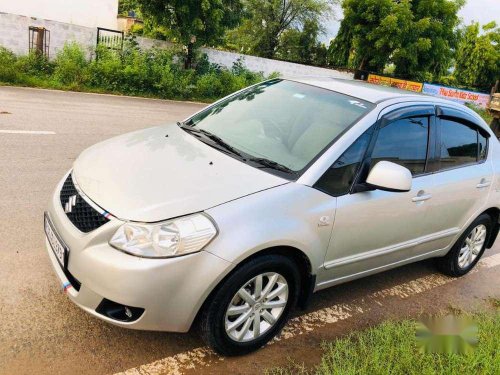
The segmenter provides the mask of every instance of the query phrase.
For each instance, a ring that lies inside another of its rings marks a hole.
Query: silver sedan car
[[[219,101],[179,123],[142,130],[109,139],[84,151],[58,185],[44,218],[48,255],[68,297],[88,313],[112,324],[133,329],[185,332],[197,321],[206,342],[223,355],[238,355],[258,349],[281,331],[294,307],[304,307],[312,293],[328,287],[427,258],[436,258],[440,271],[455,277],[467,274],[494,242],[499,229],[500,187],[500,145],[487,125],[474,111],[453,102],[363,83],[324,78],[294,80],[274,79],[249,87]]]

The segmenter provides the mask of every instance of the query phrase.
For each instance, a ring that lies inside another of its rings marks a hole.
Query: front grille
[[[65,211],[68,218],[76,228],[85,233],[95,230],[109,221],[104,215],[97,211],[82,198],[74,185],[71,174],[69,174],[61,189],[60,195],[60,199],[62,207]]]

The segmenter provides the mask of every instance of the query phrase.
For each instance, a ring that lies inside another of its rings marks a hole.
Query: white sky
[[[466,5],[460,10],[459,14],[465,24],[469,24],[473,21],[477,21],[482,25],[494,20],[500,25],[500,0],[467,0]],[[321,39],[328,43],[330,39],[334,37],[338,31],[340,25],[340,21],[343,17],[341,8],[339,7],[335,9],[336,20],[332,20],[326,25],[327,29],[327,34]]]
[[[0,12],[11,13],[25,16],[34,17],[56,21],[70,23],[90,27],[100,26],[115,29],[117,24],[116,20],[118,7],[118,0],[0,0]]]

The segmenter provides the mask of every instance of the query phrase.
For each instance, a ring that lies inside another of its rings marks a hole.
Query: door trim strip
[[[358,254],[323,263],[326,270],[336,267],[346,265],[352,263],[369,259],[379,256],[386,255],[398,251],[436,240],[453,236],[460,233],[460,228],[452,228],[429,235],[424,236],[408,241],[400,243],[396,245],[386,247],[373,250],[362,254]]]

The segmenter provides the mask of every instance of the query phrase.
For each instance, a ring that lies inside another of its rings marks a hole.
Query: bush
[[[12,52],[3,47],[0,47],[0,81],[8,83],[19,83],[19,73],[16,68],[17,58]]]
[[[142,52],[133,36],[126,39],[123,52],[113,51],[101,45],[95,51],[96,58],[91,61],[87,60],[85,51],[76,43],[68,43],[57,55],[54,62],[50,62],[44,57],[35,54],[19,57],[4,48],[0,48],[0,81],[8,83],[57,88],[119,93],[130,95],[151,96],[170,99],[214,100],[250,85],[254,84],[264,79],[262,74],[249,71],[245,66],[243,59],[236,61],[230,70],[216,64],[210,63],[206,55],[197,55],[195,69],[183,69],[183,57],[181,49],[153,49]]]
[[[54,78],[63,84],[72,87],[79,87],[84,81],[85,73],[85,69],[88,64],[86,58],[85,53],[81,47],[73,41],[64,45],[63,49],[56,55],[55,63]]]
[[[45,77],[49,76],[54,73],[55,64],[49,61],[45,56],[38,53],[32,52],[25,56],[19,57],[16,63],[16,68],[20,71],[29,75],[40,77]]]

